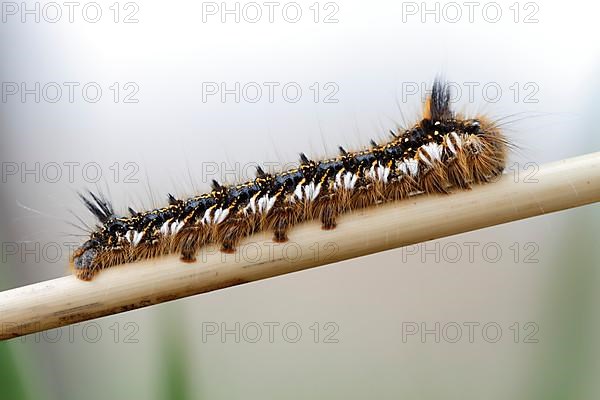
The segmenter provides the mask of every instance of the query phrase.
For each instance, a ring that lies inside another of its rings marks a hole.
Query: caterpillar
[[[410,128],[391,131],[390,141],[382,144],[371,141],[369,147],[352,153],[339,146],[339,156],[316,161],[301,153],[299,166],[277,173],[267,173],[257,166],[255,179],[239,184],[225,185],[213,180],[212,191],[185,199],[177,199],[169,193],[167,206],[143,212],[129,208],[129,216],[118,216],[107,199],[90,191],[87,195],[79,194],[85,206],[99,221],[88,240],[75,250],[70,259],[71,268],[78,279],[90,280],[100,271],[115,265],[172,253],[178,253],[183,261],[194,262],[198,250],[206,244],[215,243],[226,253],[234,252],[241,239],[259,231],[271,230],[275,242],[285,242],[292,227],[303,221],[319,219],[323,230],[335,229],[340,213],[423,194],[448,193],[454,189],[469,189],[472,184],[486,183],[503,172],[510,143],[495,122],[481,115],[470,119],[451,110],[449,86],[436,77],[430,94],[424,104],[422,118]]]

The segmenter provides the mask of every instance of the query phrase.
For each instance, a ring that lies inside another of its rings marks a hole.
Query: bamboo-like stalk
[[[291,242],[280,244],[271,242],[271,233],[262,233],[245,239],[235,254],[222,254],[212,246],[202,250],[195,264],[183,263],[174,255],[111,268],[100,273],[90,282],[83,282],[69,276],[6,291],[0,293],[0,340],[131,310],[214,290],[297,271],[351,258],[552,212],[600,201],[600,152],[543,165],[533,178],[537,182],[525,182],[509,174],[504,175],[496,182],[443,196],[417,196],[408,200],[376,206],[341,216],[336,230],[323,231],[317,222],[305,223],[294,228],[290,233]]]

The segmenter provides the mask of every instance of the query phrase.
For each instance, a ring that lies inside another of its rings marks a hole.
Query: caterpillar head
[[[90,239],[76,249],[71,259],[71,266],[76,276],[81,279],[90,281],[98,269],[98,264],[97,259],[100,252],[100,243],[94,239]]]
[[[115,218],[111,203],[101,195],[96,195],[89,191],[87,196],[80,194],[78,195],[88,210],[97,218],[102,225],[101,228],[91,234],[90,239],[77,248],[72,255],[70,262],[71,267],[77,277],[84,280],[91,280],[95,273],[101,269],[104,262],[100,259],[103,252],[102,243],[106,242],[105,238],[107,231],[106,227],[112,225],[111,223]]]

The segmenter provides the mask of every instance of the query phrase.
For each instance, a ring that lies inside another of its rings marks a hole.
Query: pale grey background
[[[519,3],[519,22],[514,22],[513,1],[497,2],[503,13],[498,23],[486,22],[478,6],[472,24],[465,13],[458,23],[403,15],[406,1],[338,2],[337,23],[313,23],[312,1],[298,1],[303,13],[299,23],[288,23],[276,12],[274,22],[221,22],[218,15],[202,20],[202,2],[138,2],[137,24],[113,23],[112,2],[99,1],[103,13],[99,23],[87,23],[77,11],[73,24],[64,17],[56,23],[25,21],[9,14],[1,25],[1,81],[43,85],[49,82],[97,82],[104,92],[97,103],[86,102],[77,89],[72,104],[64,97],[56,103],[11,96],[1,104],[0,158],[3,163],[63,165],[59,182],[8,175],[0,192],[1,242],[41,246],[58,242],[65,253],[55,262],[5,255],[0,273],[1,290],[68,274],[65,243],[81,240],[62,233],[79,233],[63,221],[76,222],[69,209],[91,222],[74,193],[96,187],[78,166],[70,183],[64,162],[97,163],[102,171],[101,188],[108,187],[116,208],[152,206],[149,189],[160,205],[168,192],[184,195],[207,188],[213,166],[231,182],[230,168],[247,175],[256,162],[288,163],[302,150],[314,157],[332,153],[339,144],[353,149],[402,122],[398,103],[409,123],[418,116],[422,94],[406,95],[406,85],[427,85],[440,73],[464,90],[456,106],[468,113],[486,112],[493,117],[513,116],[507,133],[522,149],[511,155],[510,165],[538,164],[600,150],[597,118],[599,95],[598,3],[584,1]],[[191,398],[365,398],[376,394],[382,398],[595,398],[599,395],[598,376],[598,206],[591,206],[457,236],[427,244],[431,248],[458,245],[465,253],[456,263],[418,249],[416,255],[397,250],[98,320],[104,337],[92,344],[76,329],[72,344],[66,327],[57,343],[31,336],[8,344],[29,396],[49,398],[160,398],[173,386]],[[404,322],[500,324],[504,332],[499,343],[489,343],[477,334],[472,344],[464,337],[456,343],[401,339]],[[295,82],[304,90],[298,103],[285,102],[278,90],[272,103],[265,96],[257,103],[212,97],[203,103],[202,82],[233,83]],[[297,322],[304,332],[299,343],[287,343],[279,333],[272,344],[264,337],[257,343],[214,336],[202,343],[203,324],[209,322],[233,324]],[[113,102],[111,84],[133,82],[139,87],[138,103]],[[514,343],[510,325],[535,322],[539,343]],[[313,343],[311,325],[335,322],[339,343]],[[498,263],[488,262],[479,249],[471,261],[465,252],[469,242],[499,247],[503,253]],[[137,343],[123,343],[123,325],[135,322]],[[503,89],[487,104],[481,88],[488,83]],[[336,103],[323,102],[327,82],[337,85]],[[125,163],[134,163],[136,184],[125,182]],[[524,263],[528,243],[536,246],[535,263]],[[318,81],[322,98],[315,103],[310,86]],[[115,345],[110,327],[119,322],[121,336]],[[537,5],[537,23],[522,22]],[[466,93],[469,82],[478,85],[471,100]],[[320,20],[333,9],[321,2]],[[527,102],[527,83],[538,89]],[[120,177],[114,178],[114,163],[119,163]],[[521,249],[515,263],[513,244]]]

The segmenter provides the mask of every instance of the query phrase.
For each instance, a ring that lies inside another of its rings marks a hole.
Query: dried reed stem
[[[600,152],[543,165],[533,178],[538,182],[516,182],[512,175],[505,175],[497,182],[475,187],[468,191],[458,191],[448,196],[418,196],[408,200],[374,207],[341,216],[336,230],[322,231],[319,222],[311,222],[297,226],[290,233],[291,243],[277,244],[271,241],[272,234],[267,232],[245,239],[236,254],[223,254],[210,247],[203,250],[194,264],[182,263],[176,255],[110,268],[102,272],[90,282],[84,282],[69,276],[14,289],[0,293],[0,339],[8,339],[35,332],[131,310],[214,290],[297,271],[412,244],[596,202],[600,200]]]

